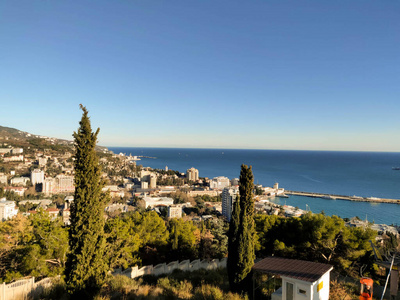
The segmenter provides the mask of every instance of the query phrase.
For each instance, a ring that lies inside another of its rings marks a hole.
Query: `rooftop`
[[[265,273],[270,273],[303,281],[311,282],[315,282],[327,272],[332,270],[334,268],[330,265],[321,263],[300,260],[280,258],[278,257],[267,257],[260,261],[255,264],[252,268],[253,270]]]

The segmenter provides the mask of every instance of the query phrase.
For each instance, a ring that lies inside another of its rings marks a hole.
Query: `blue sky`
[[[99,144],[107,146],[233,148],[388,151],[400,152],[400,1],[340,1],[205,1],[48,1],[6,1],[0,1],[0,96],[1,110],[0,125],[48,136],[71,139],[81,117],[80,102],[88,108],[94,128],[100,127]]]

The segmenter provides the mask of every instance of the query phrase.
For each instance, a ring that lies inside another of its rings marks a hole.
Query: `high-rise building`
[[[39,169],[36,169],[31,172],[31,182],[33,185],[43,183],[44,181],[44,171],[43,171]]]
[[[233,205],[239,193],[239,192],[238,188],[233,188],[225,187],[221,195],[222,199],[222,215],[226,217],[227,221],[230,222],[233,208]]]
[[[149,183],[149,188],[152,189],[156,188],[157,180],[157,176],[155,174],[151,174],[150,176]]]
[[[186,176],[189,181],[195,181],[199,180],[199,171],[196,169],[192,167],[193,168],[188,169],[186,173]]]
[[[55,193],[55,187],[56,185],[55,180],[56,179],[48,177],[50,178],[45,178],[44,183],[43,181],[42,191],[45,195],[49,195]]]
[[[57,174],[56,179],[58,182],[58,193],[67,193],[74,192],[74,178],[73,176],[63,175],[58,175]]]
[[[73,176],[61,175],[57,175],[56,178],[46,178],[43,183],[42,192],[47,195],[51,194],[64,193],[70,193],[74,192],[74,178]]]

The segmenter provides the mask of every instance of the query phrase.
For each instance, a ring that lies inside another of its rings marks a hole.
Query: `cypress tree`
[[[227,267],[229,283],[232,291],[236,291],[236,285],[238,281],[237,275],[238,273],[238,265],[237,263],[239,259],[238,254],[238,239],[237,241],[238,235],[239,223],[240,213],[239,196],[237,196],[235,201],[233,205],[233,209],[231,219],[229,224],[228,239],[228,252]]]
[[[74,296],[74,298],[85,299],[93,298],[104,282],[108,268],[104,256],[105,247],[104,224],[104,209],[106,201],[106,197],[102,190],[104,183],[101,178],[101,170],[95,148],[99,129],[93,134],[87,109],[80,104],[83,113],[78,130],[73,134],[75,145],[75,154],[74,158],[75,176],[74,182],[75,186],[74,200],[71,206],[69,237],[70,254],[68,255],[65,272],[68,292]]]
[[[253,188],[254,186],[253,179],[252,168],[242,164],[239,182],[239,199],[236,200],[232,214],[229,231],[229,237],[228,260],[227,267],[231,290],[236,291],[246,291],[250,282],[250,277],[249,275],[255,259],[255,254],[254,250],[255,242],[254,211]]]

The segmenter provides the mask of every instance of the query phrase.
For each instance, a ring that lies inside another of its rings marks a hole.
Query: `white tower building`
[[[31,172],[31,182],[33,185],[43,183],[44,181],[44,171],[43,171],[39,169],[36,169]]]
[[[222,192],[221,196],[222,198],[222,215],[226,217],[227,221],[230,222],[233,208],[233,205],[236,200],[237,196],[239,192],[238,188],[230,188],[226,187]]]
[[[188,169],[186,173],[186,176],[189,181],[195,181],[199,180],[199,171],[196,169],[192,167],[193,168]]]

